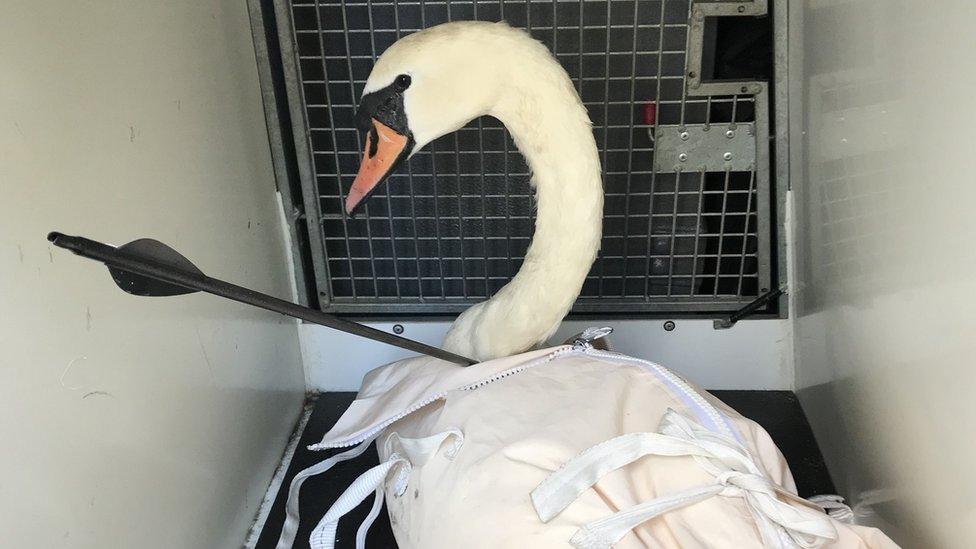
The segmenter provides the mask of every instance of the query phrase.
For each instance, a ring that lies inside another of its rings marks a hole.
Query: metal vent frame
[[[448,314],[462,311],[480,297],[469,300],[380,298],[359,302],[344,302],[331,294],[324,238],[321,229],[322,214],[315,184],[315,169],[302,90],[295,30],[291,16],[291,2],[284,0],[249,0],[254,35],[277,180],[282,194],[292,245],[301,300],[333,312],[373,315],[396,314]],[[764,82],[702,82],[693,76],[686,80],[687,96],[749,93],[754,97],[757,165],[755,174],[756,196],[758,281],[756,294],[785,282],[785,242],[777,236],[783,221],[785,192],[773,192],[773,170],[780,188],[786,187],[786,131],[779,131],[775,139],[778,151],[774,166],[770,162],[770,85]],[[734,311],[755,298],[755,294],[728,296],[717,295],[702,299],[663,296],[640,301],[630,297],[603,297],[578,300],[573,313],[603,313],[650,316],[717,315]],[[703,26],[695,23],[717,15],[754,15],[766,13],[766,0],[750,2],[694,2],[694,13],[703,17],[689,20],[686,74],[700,73]],[[774,13],[776,83],[785,82],[785,9],[782,14]],[[786,85],[776,87],[776,127],[786,129]],[[275,48],[262,47],[274,29],[280,42],[280,66],[274,58]],[[784,298],[768,311],[786,315],[786,302]],[[283,104],[292,123],[289,127],[282,123]],[[289,155],[287,144],[289,131],[293,140],[293,156]]]

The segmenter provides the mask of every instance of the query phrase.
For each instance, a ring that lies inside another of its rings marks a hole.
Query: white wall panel
[[[48,245],[44,234],[54,229],[120,244],[137,237],[154,237],[173,245],[210,274],[287,298],[290,290],[258,80],[245,3],[213,0],[154,2],[5,2],[0,23],[0,356],[0,545],[7,547],[119,548],[239,548],[301,408],[304,387],[295,324],[282,317],[204,295],[152,299],[129,296],[115,288],[102,266]]]
[[[698,384],[710,389],[791,389],[793,380],[789,322],[785,320],[760,320],[742,321],[729,330],[713,330],[711,320],[677,320],[675,330],[668,332],[663,329],[664,320],[590,320],[565,322],[551,341],[558,344],[589,326],[610,325],[616,329],[611,339],[616,351],[654,361],[674,369]],[[312,391],[357,390],[365,373],[378,366],[412,355],[411,352],[345,334],[316,325],[302,324],[301,334],[308,386]],[[450,322],[402,322],[403,336],[439,346]],[[392,331],[393,322],[370,322],[371,326],[387,331]]]
[[[851,499],[863,521],[880,524],[906,547],[971,547],[976,536],[976,475],[971,464],[976,460],[976,407],[974,403],[976,340],[976,215],[976,110],[973,103],[976,75],[973,53],[976,13],[971,2],[896,2],[865,0],[791,2],[791,160],[796,208],[796,384],[836,484]]]

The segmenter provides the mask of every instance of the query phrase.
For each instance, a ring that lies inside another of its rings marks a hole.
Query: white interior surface
[[[0,457],[0,540],[11,547],[238,547],[242,542],[309,390],[356,390],[366,371],[412,353],[361,339],[204,295],[149,300],[127,296],[114,287],[102,266],[50,246],[43,238],[53,228],[118,244],[146,235],[174,245],[209,274],[279,296],[290,295],[289,259],[281,232],[246,4],[213,0],[146,3],[47,4],[14,0],[0,19],[0,303],[0,429],[5,441]],[[891,4],[882,0],[790,2],[790,134],[795,236],[789,320],[751,320],[718,332],[709,320],[678,320],[670,333],[659,319],[567,321],[552,340],[555,344],[590,325],[612,325],[616,350],[664,364],[712,389],[797,389],[838,487],[853,502],[862,522],[882,524],[905,547],[968,547],[976,536],[976,453],[973,351],[975,337],[976,174],[976,66],[971,59],[976,16],[969,2]],[[407,337],[439,345],[450,322],[402,322]],[[370,322],[390,332],[394,322]]]
[[[976,198],[976,63],[973,58],[976,15],[972,2],[897,2],[865,0],[791,2],[791,163],[796,204],[796,381],[801,399],[839,489],[851,498],[862,519],[882,524],[905,547],[972,547],[976,536],[976,409],[974,405],[976,332],[976,216],[972,213]]]
[[[712,320],[676,320],[674,331],[665,331],[661,320],[589,320],[564,322],[550,342],[557,345],[589,326],[612,326],[615,330],[611,340],[615,350],[665,365],[684,375],[699,385],[711,389],[793,389],[793,380],[790,323],[785,320],[758,320],[744,321],[727,330],[713,330]],[[308,388],[317,391],[353,391],[359,388],[364,374],[375,367],[416,354],[393,346],[383,345],[316,325],[304,324],[300,328]],[[440,344],[451,322],[398,322],[404,329],[403,336],[436,346]],[[370,322],[369,325],[392,333],[395,322]]]
[[[288,259],[281,236],[268,143],[245,2],[210,1],[44,3],[19,0],[5,3],[0,23],[0,318],[0,471],[0,545],[7,547],[119,548],[233,548],[242,544],[300,411],[304,388],[295,323],[282,317],[206,295],[151,299],[129,296],[116,289],[103,266],[48,245],[44,235],[54,229],[119,244],[138,237],[154,237],[176,247],[209,274],[287,298],[289,294]]]

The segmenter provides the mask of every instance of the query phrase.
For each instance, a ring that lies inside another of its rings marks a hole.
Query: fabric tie
[[[397,484],[407,485],[405,479],[409,473],[410,465],[406,458],[394,453],[384,462],[368,470],[355,480],[328,510],[310,535],[310,545],[312,549],[334,549],[339,519],[356,507],[370,495],[374,493],[374,502],[370,512],[357,531],[356,548],[361,549],[365,547],[366,534],[382,507],[384,496],[384,486],[387,476],[396,469],[401,470]],[[398,489],[398,494],[403,491]]]
[[[771,482],[753,460],[745,448],[731,438],[715,433],[669,409],[662,419],[658,433],[633,433],[617,437],[586,450],[545,479],[532,493],[532,500],[540,519],[546,522],[557,515],[606,474],[648,455],[669,456],[690,456],[715,478],[715,483],[693,488],[645,502],[590,523],[579,529],[570,541],[573,546],[582,549],[609,548],[635,527],[662,514],[717,496],[742,498],[754,519],[765,546],[814,548],[838,537],[828,515],[807,507],[808,503]],[[798,507],[783,501],[780,497],[796,502]]]
[[[333,549],[339,519],[357,506],[372,493],[375,497],[372,508],[357,530],[356,549],[364,549],[367,532],[381,511],[384,498],[384,485],[391,472],[396,472],[392,490],[399,497],[406,489],[413,462],[421,466],[434,455],[448,439],[452,442],[445,452],[446,459],[454,459],[465,439],[460,429],[452,429],[420,438],[401,437],[396,433],[391,433],[384,442],[384,449],[389,458],[384,462],[370,469],[358,477],[331,506],[310,535],[311,549]],[[291,549],[297,533],[299,520],[298,497],[301,486],[307,478],[326,472],[338,463],[357,457],[366,451],[377,437],[378,433],[352,449],[331,457],[298,473],[292,481],[286,505],[286,519],[276,549]]]
[[[302,484],[310,477],[326,472],[338,463],[352,459],[359,456],[369,448],[376,436],[374,436],[365,440],[357,446],[344,452],[337,454],[299,472],[293,479],[290,485],[286,505],[286,517],[275,549],[292,549],[299,525],[299,494]]]

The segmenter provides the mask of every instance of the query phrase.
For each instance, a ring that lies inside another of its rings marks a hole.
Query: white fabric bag
[[[339,518],[374,493],[373,511],[358,531],[357,547],[363,547],[367,529],[386,500],[394,533],[401,549],[554,548],[836,547],[888,548],[897,546],[878,530],[843,523],[797,495],[788,466],[766,431],[664,367],[649,362],[592,348],[588,341],[607,332],[589,329],[577,343],[486,362],[465,368],[435,359],[418,356],[370,371],[356,400],[315,449],[355,447],[297,475],[289,493],[288,518],[278,547],[290,547],[297,528],[297,494],[304,479],[365,451],[375,439],[382,464],[363,474],[330,509],[311,535],[312,548],[332,548]]]

